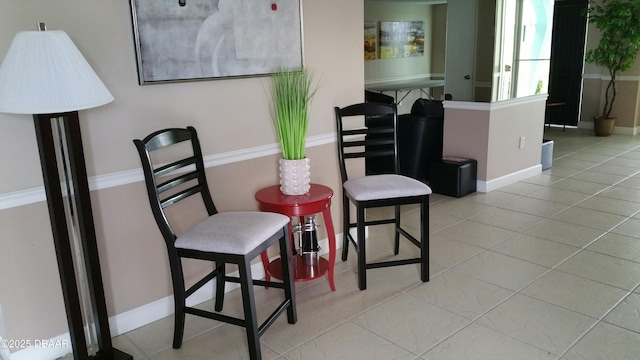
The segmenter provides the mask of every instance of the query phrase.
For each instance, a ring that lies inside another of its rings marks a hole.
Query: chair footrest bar
[[[270,287],[283,289],[285,288],[284,283],[280,282],[267,281],[263,280],[254,279],[253,281],[253,285],[256,286]]]
[[[411,258],[413,259],[409,259],[397,260],[389,261],[373,263],[369,263],[365,265],[365,269],[381,268],[383,267],[398,266],[412,264],[418,264],[422,262],[422,259],[418,258]]]
[[[402,228],[398,227],[397,230],[400,234],[402,234],[405,238],[418,247],[420,247],[421,243],[416,238],[411,235],[405,230]]]
[[[284,289],[284,283],[280,282],[267,281],[259,279],[252,279],[254,287],[255,286],[262,286],[278,288]],[[240,283],[240,280],[236,277],[230,277],[226,276],[225,279],[226,282],[239,283]]]
[[[246,320],[225,315],[208,311],[203,310],[191,307],[185,307],[185,313],[193,315],[207,318],[223,322],[228,323],[246,328]],[[262,335],[275,321],[284,311],[286,311],[291,302],[288,300],[284,300],[274,311],[259,327],[259,334]]]
[[[402,228],[397,228],[397,231],[405,237],[405,238],[418,247],[422,246],[421,245],[420,241],[410,234],[405,230]],[[350,243],[355,247],[357,252],[358,247],[357,242],[350,233],[347,233],[347,237]]]
[[[395,219],[391,218],[392,219],[372,220],[364,222],[365,227],[366,226],[374,226],[378,225],[391,224],[395,223]],[[356,223],[352,223],[348,225],[351,228],[357,228],[357,224]]]
[[[261,335],[273,324],[278,317],[280,315],[285,311],[286,311],[288,306],[290,305],[290,301],[288,300],[284,300],[278,307],[259,327],[258,333]]]
[[[365,221],[364,224],[366,226],[372,226],[388,224],[393,224],[395,223],[395,219],[385,219],[381,220],[375,220]]]
[[[185,298],[188,297],[218,275],[219,274],[218,269],[214,270],[195,284],[185,291]]]
[[[225,276],[225,282],[240,283],[240,279],[237,277],[235,277]]]
[[[244,323],[246,323],[244,319],[237,318],[221,314],[190,307],[185,307],[185,313],[207,318],[235,325],[245,327]]]
[[[351,244],[355,247],[355,248],[357,252],[359,248],[357,243],[351,234],[348,233],[346,234],[347,238]]]

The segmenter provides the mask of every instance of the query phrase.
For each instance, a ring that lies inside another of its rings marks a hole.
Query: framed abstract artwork
[[[377,45],[378,39],[377,22],[372,22],[366,21],[364,24],[364,60],[373,60],[377,59]]]
[[[390,22],[380,22],[380,58],[383,59],[422,56],[424,55],[424,22],[420,21],[394,21]]]
[[[280,67],[303,67],[302,36],[302,10],[300,0],[271,0],[267,2],[258,0],[130,0],[139,80],[140,85],[177,81],[206,80],[234,77],[257,76],[272,74]]]

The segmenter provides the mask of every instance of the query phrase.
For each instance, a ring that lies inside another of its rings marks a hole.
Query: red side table
[[[310,191],[303,195],[286,195],[281,192],[278,184],[261,189],[255,194],[255,198],[258,202],[260,211],[279,213],[291,217],[300,217],[300,221],[304,224],[304,216],[322,213],[329,241],[329,260],[321,257],[316,265],[310,266],[304,263],[301,256],[293,256],[294,277],[295,281],[307,281],[323,277],[328,271],[328,279],[331,290],[335,292],[334,275],[334,269],[336,250],[335,234],[330,211],[331,199],[333,192],[331,188],[317,184],[311,184]],[[279,258],[270,263],[266,252],[262,252],[261,257],[265,271],[266,281],[272,276],[281,280],[281,267]],[[289,227],[290,235],[292,228],[290,223]]]

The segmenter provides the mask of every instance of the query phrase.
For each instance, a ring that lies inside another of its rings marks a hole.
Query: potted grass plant
[[[271,117],[282,151],[282,158],[280,162],[280,177],[281,191],[288,195],[298,195],[307,193],[310,188],[310,161],[306,156],[305,149],[311,101],[317,90],[313,80],[313,75],[305,68],[295,67],[297,68],[280,68],[273,76],[271,92],[272,97],[270,109]]]
[[[640,0],[600,0],[591,2],[587,13],[589,23],[594,24],[599,31],[601,36],[597,47],[586,52],[585,60],[607,69],[610,77],[605,92],[605,99],[602,113],[594,118],[594,131],[597,136],[606,136],[613,133],[616,118],[611,116],[617,93],[616,80],[618,73],[628,70],[633,64],[640,48]]]

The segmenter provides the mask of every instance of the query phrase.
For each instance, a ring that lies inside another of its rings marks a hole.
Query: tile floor
[[[542,174],[486,194],[476,193],[457,199],[433,194],[431,201],[431,281],[421,284],[416,266],[369,270],[368,290],[358,291],[353,255],[347,263],[337,260],[336,291],[331,292],[325,279],[297,284],[299,321],[290,326],[282,316],[261,338],[263,359],[564,359],[640,359],[640,137],[622,136],[598,138],[577,129],[553,129],[546,130],[545,137],[555,140],[553,167]],[[115,346],[139,359],[247,359],[244,330],[234,326],[187,316],[185,340],[181,350],[171,349],[172,317],[164,319],[114,338]],[[380,258],[391,256],[390,227],[371,231],[367,254]],[[229,293],[225,312],[240,312],[238,292]],[[275,292],[256,287],[259,304],[275,301]],[[406,209],[405,220],[415,231],[417,214],[414,209]],[[200,305],[212,309],[212,301]],[[413,251],[408,245],[401,252]]]

